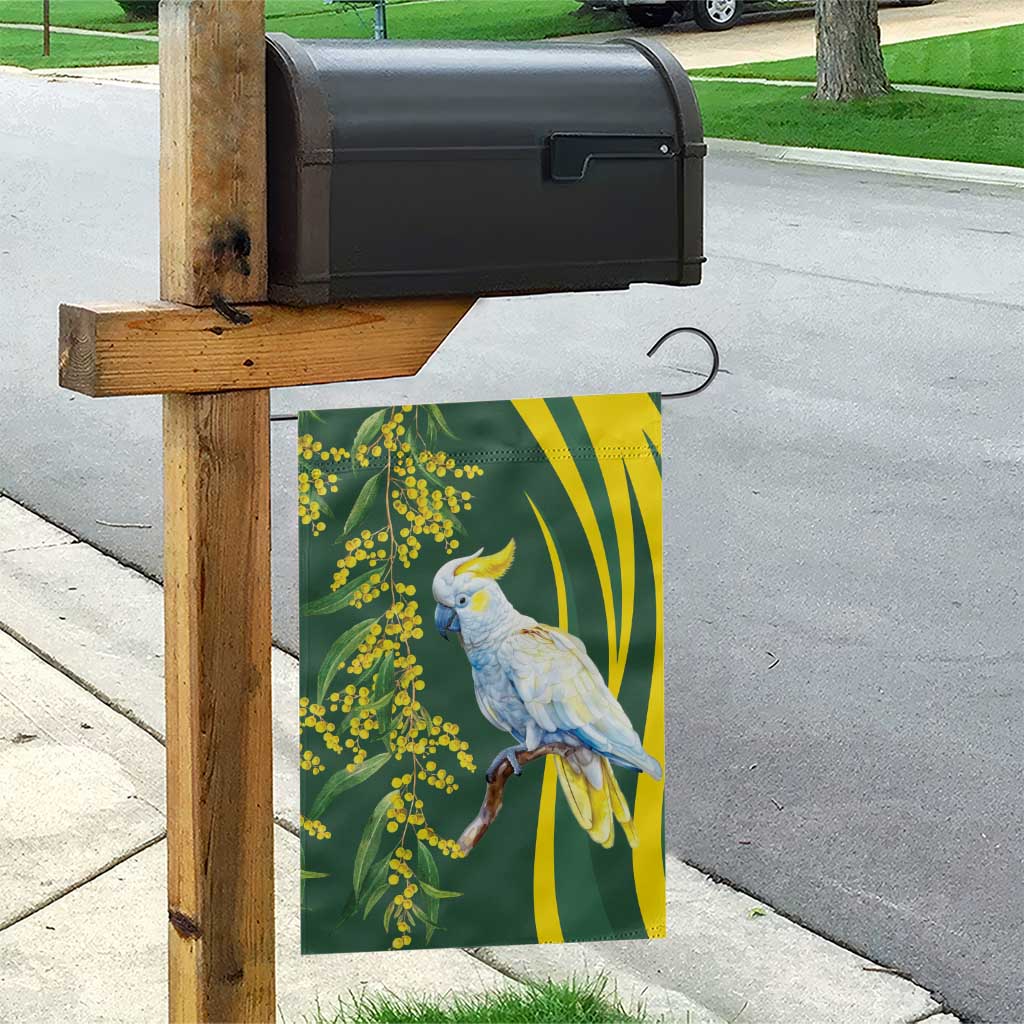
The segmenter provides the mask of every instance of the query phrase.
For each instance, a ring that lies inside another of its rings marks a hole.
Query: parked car
[[[630,21],[639,26],[648,27],[660,27],[665,25],[677,14],[687,20],[693,20],[703,29],[710,31],[720,31],[730,28],[740,20],[743,8],[743,0],[582,0],[588,6],[601,9],[624,9]]]
[[[749,0],[580,0],[584,5],[596,9],[623,10],[634,24],[645,27],[660,27],[665,25],[677,14],[685,20],[693,20],[703,29],[709,31],[722,31],[737,25]],[[933,0],[892,0],[891,6],[921,6],[930,4]],[[805,5],[809,11],[813,9],[813,4],[809,2]],[[749,6],[757,7],[755,0]]]

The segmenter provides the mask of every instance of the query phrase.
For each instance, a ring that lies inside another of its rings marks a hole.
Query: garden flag
[[[663,835],[664,728],[660,397],[640,394],[303,412],[298,431],[298,508],[300,520],[301,667],[302,951],[308,953],[664,937],[666,916]]]

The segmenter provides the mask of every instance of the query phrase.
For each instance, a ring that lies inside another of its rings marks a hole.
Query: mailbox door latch
[[[583,180],[591,159],[670,159],[678,155],[674,137],[669,135],[588,134],[556,133],[549,136],[549,172],[552,180],[558,182],[574,182]]]

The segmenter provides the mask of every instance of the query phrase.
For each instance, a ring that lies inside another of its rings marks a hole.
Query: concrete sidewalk
[[[13,1024],[72,1020],[79,1024],[160,1020],[164,1013],[166,940],[162,643],[162,588],[8,500],[0,497],[0,778],[0,1019]],[[626,1003],[643,1002],[654,1017],[694,1024],[736,1021],[758,1024],[954,1024],[935,998],[910,982],[807,931],[748,897],[671,858],[668,865],[669,939],[660,942],[428,951],[305,958],[298,956],[297,738],[294,732],[298,679],[296,660],[275,650],[275,784],[279,1002],[285,1020],[294,1020],[320,1003],[329,1008],[349,991],[387,991],[410,995],[471,994],[536,980],[606,973]]]

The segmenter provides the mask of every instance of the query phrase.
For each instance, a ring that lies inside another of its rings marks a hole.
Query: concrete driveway
[[[800,13],[769,12],[748,15],[743,23],[726,32],[710,33],[700,30],[691,22],[675,20],[667,28],[651,30],[633,27],[621,32],[570,37],[584,42],[629,35],[655,39],[668,47],[686,68],[725,66],[740,63],[774,60],[813,55],[815,51],[814,20],[808,10]],[[1021,23],[1024,19],[1024,7],[1019,0],[936,0],[933,4],[917,7],[884,6],[879,13],[882,43],[886,44]]]
[[[1021,395],[1024,385],[1020,190],[757,161],[712,151],[707,164],[707,272],[701,288],[482,300],[417,378],[275,393],[277,411],[404,400],[453,400],[688,387],[694,354],[664,349],[656,366],[642,353],[664,330],[683,323],[705,327],[722,344],[725,373],[709,392],[666,409],[667,651],[669,708],[667,842],[674,854],[745,889],[801,922],[942,994],[959,1014],[988,1021],[1024,1020],[1020,977],[1022,864],[1021,737]],[[149,299],[157,294],[157,92],[153,89],[0,75],[0,489],[151,575],[161,572],[160,400],[91,400],[56,388],[57,303],[61,301]],[[275,634],[288,646],[296,645],[294,425],[273,425]],[[116,529],[99,522],[149,523],[152,529]]]

